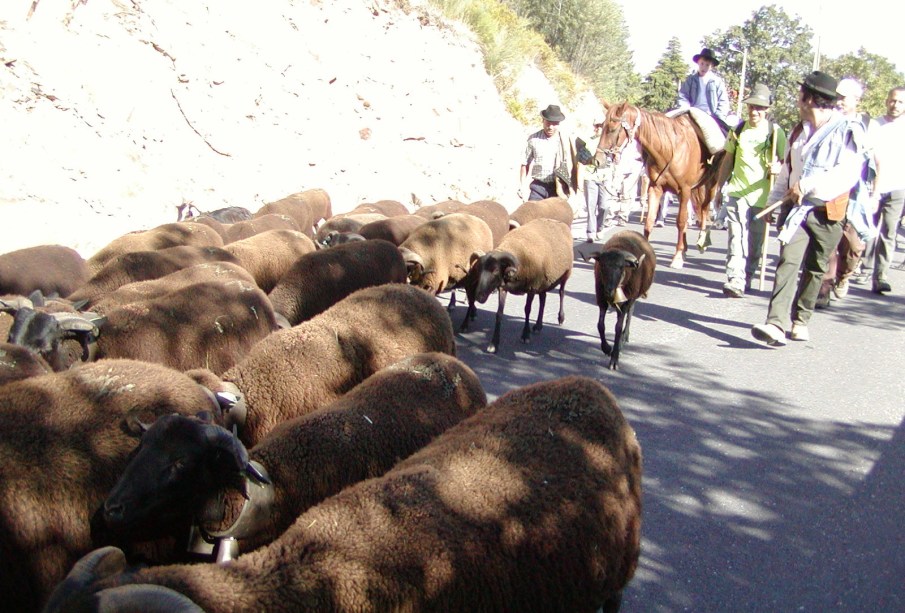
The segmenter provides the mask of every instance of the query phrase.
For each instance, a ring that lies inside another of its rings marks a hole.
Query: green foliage
[[[774,98],[773,113],[774,120],[788,130],[798,121],[797,101],[800,81],[812,68],[811,28],[803,23],[799,17],[791,17],[774,5],[762,7],[754,12],[751,18],[739,26],[733,26],[724,32],[718,31],[705,39],[705,45],[711,48],[721,60],[719,71],[726,81],[729,88],[738,91],[741,99],[745,97],[755,83],[765,83],[771,90]],[[740,85],[743,53],[747,49],[745,83]]]
[[[636,97],[639,90],[639,79],[632,69],[632,62],[627,43],[628,33],[621,7],[612,0],[556,0],[544,2],[539,0],[510,0],[508,4],[536,30],[573,72],[588,80],[598,96],[610,99]]]
[[[838,79],[847,78],[853,78],[861,83],[866,89],[860,105],[860,111],[869,113],[873,117],[885,115],[886,111],[885,100],[890,89],[905,84],[905,77],[902,72],[897,71],[894,64],[884,57],[867,52],[862,46],[856,53],[848,53],[834,59],[825,59],[821,64],[821,69]]]
[[[666,50],[656,66],[644,80],[641,86],[641,92],[640,105],[645,109],[663,112],[675,107],[679,87],[688,74],[687,62],[682,52],[681,45],[678,37],[674,37],[668,42]]]

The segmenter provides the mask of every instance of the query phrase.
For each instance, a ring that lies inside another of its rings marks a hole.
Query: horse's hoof
[[[684,266],[684,260],[680,255],[676,255],[672,260],[670,264],[670,268],[677,269],[682,269]]]

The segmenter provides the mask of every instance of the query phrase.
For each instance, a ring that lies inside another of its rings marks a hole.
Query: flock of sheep
[[[561,198],[526,203],[512,214],[495,201],[444,202],[410,211],[395,200],[364,204],[335,216],[327,192],[315,188],[267,204],[254,213],[238,206],[208,213],[181,206],[179,221],[117,238],[86,260],[69,248],[48,244],[0,255],[0,365],[0,588],[9,611],[616,611],[639,560],[642,452],[609,390],[587,377],[569,377],[516,389],[489,404],[476,374],[457,358],[452,312],[460,288],[469,303],[458,329],[466,330],[480,304],[497,291],[499,306],[488,352],[499,348],[506,294],[527,295],[522,341],[541,329],[547,291],[559,290],[559,323],[564,322],[564,293],[574,260],[571,207]],[[640,234],[622,231],[593,253],[601,346],[616,369],[622,343],[628,340],[633,304],[652,284],[656,257]],[[609,306],[618,310],[614,344],[605,339],[604,318]],[[534,296],[540,303],[535,325],[529,323]],[[436,297],[449,292],[447,309]]]

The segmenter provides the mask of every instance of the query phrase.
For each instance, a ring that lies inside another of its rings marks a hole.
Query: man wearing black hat
[[[523,160],[520,169],[520,185],[518,195],[521,199],[540,200],[555,196],[568,197],[570,190],[577,191],[577,179],[576,148],[573,140],[560,134],[559,125],[566,118],[558,105],[551,104],[540,113],[543,121],[543,128],[529,136]]]
[[[850,191],[861,175],[864,159],[858,152],[858,147],[849,120],[836,110],[837,82],[832,76],[815,70],[801,82],[798,105],[801,121],[792,131],[789,141],[789,153],[770,194],[769,202],[783,201],[782,228],[778,238],[782,245],[766,322],[752,327],[751,332],[755,338],[772,346],[785,344],[786,332],[791,340],[809,341],[808,323],[813,311],[830,254],[836,247],[840,239]]]
[[[677,109],[685,109],[691,107],[698,108],[714,118],[718,122],[725,133],[735,125],[730,118],[731,109],[725,84],[722,78],[712,71],[720,62],[709,48],[703,48],[699,54],[694,55],[692,59],[697,65],[697,70],[688,76],[681,86],[678,96]]]

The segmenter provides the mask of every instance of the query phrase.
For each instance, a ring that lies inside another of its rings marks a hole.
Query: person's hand
[[[801,204],[803,197],[800,187],[800,183],[796,182],[795,184],[790,187],[785,196],[784,199],[788,201],[792,202],[797,205]]]

